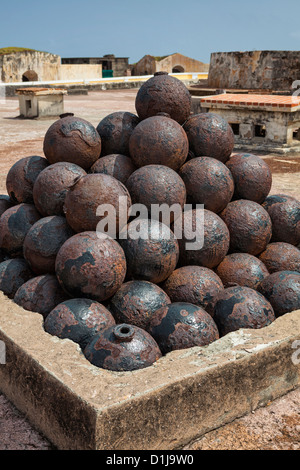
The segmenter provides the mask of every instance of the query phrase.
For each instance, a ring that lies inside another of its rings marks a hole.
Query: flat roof
[[[272,95],[250,94],[242,95],[244,94],[234,94],[226,93],[223,94],[205,97],[201,98],[201,105],[210,104],[215,105],[218,107],[222,107],[222,105],[240,107],[253,107],[262,109],[263,108],[271,108],[275,111],[294,111],[300,107],[300,97],[296,96],[286,95]]]
[[[20,88],[16,90],[17,95],[18,94],[35,95],[43,95],[52,94],[50,95],[59,94],[67,94],[67,90],[58,88],[49,88],[33,87],[29,87],[27,88]]]

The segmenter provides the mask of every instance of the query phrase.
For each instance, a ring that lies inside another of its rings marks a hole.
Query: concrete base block
[[[168,450],[179,449],[209,431],[217,428],[296,388],[300,383],[300,311],[287,314],[263,330],[242,330],[230,334],[206,347],[172,352],[147,369],[130,372],[117,373],[96,368],[87,361],[75,343],[53,337],[43,330],[43,320],[41,315],[24,310],[0,293],[0,340],[4,343],[6,352],[6,364],[0,364],[0,389],[58,449],[105,450]]]

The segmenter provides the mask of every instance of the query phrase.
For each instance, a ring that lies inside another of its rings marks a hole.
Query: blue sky
[[[299,0],[163,0],[59,0],[16,0],[12,1],[0,0],[1,9],[0,38],[0,47],[15,46],[26,47],[51,52],[64,57],[101,56],[110,53],[120,57],[129,57],[129,63],[134,63],[146,54],[158,56],[177,52],[208,63],[211,53],[220,51],[271,50],[300,50],[300,4]]]

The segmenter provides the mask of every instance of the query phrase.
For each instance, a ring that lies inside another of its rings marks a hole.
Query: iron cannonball
[[[61,162],[75,163],[87,171],[100,156],[101,152],[101,138],[93,125],[84,119],[73,116],[68,116],[54,122],[49,128],[46,133],[44,139],[43,147],[45,155],[50,164]]]
[[[0,247],[12,257],[23,256],[23,243],[28,231],[41,217],[33,204],[22,203],[8,209],[8,210],[3,213],[0,219]]]
[[[230,287],[234,285],[238,285],[256,289],[259,283],[269,275],[269,271],[262,261],[253,255],[246,253],[233,253],[226,256],[222,262],[216,267],[216,272],[221,279],[225,287]]]
[[[76,164],[67,162],[59,162],[48,166],[45,170],[40,173],[35,182],[33,188],[33,197],[34,203],[38,211],[45,217],[55,215],[64,215],[63,209],[65,198],[67,193],[81,177],[85,176],[86,172]]]
[[[234,192],[234,181],[231,173],[227,167],[222,162],[210,157],[199,157],[190,160],[182,166],[179,173],[185,184],[188,198],[188,202],[196,204],[204,204],[205,209],[218,213],[222,211],[228,204],[231,200]]]
[[[219,339],[219,333],[216,325],[210,314],[200,307],[186,302],[175,302],[156,311],[147,328],[147,330],[156,341],[160,348],[162,353],[166,354],[174,350],[186,349],[198,346],[205,346]]]
[[[68,239],[61,247],[57,255],[55,267],[58,280],[65,291],[72,297],[80,297],[90,298],[99,302],[106,300],[114,294],[120,287],[125,279],[126,269],[126,260],[123,250],[117,241],[109,237],[104,238],[100,238],[96,232],[82,232]]]
[[[281,242],[276,242],[268,244],[264,252],[259,255],[259,259],[265,264],[270,274],[274,272],[283,271],[295,271],[300,272],[300,250],[295,246],[287,243]]]
[[[173,271],[177,265],[179,254],[179,249],[178,242],[171,229],[166,225],[156,220],[141,219],[137,218],[130,222],[120,233],[119,238],[119,242],[124,250],[127,263],[127,280],[143,280],[158,284],[166,279]]]
[[[258,290],[271,304],[274,310],[276,318],[288,313],[300,309],[300,273],[292,271],[280,271],[271,274],[258,285]]]
[[[232,153],[234,146],[234,135],[231,127],[225,119],[217,114],[208,112],[206,113],[197,114],[189,118],[183,126],[188,138],[190,151],[194,154],[195,157],[205,156],[214,158],[224,163],[226,163]]]
[[[14,206],[15,204],[8,195],[0,195],[0,216],[8,209]]]
[[[162,307],[171,303],[171,301],[167,294],[157,285],[147,281],[136,280],[125,282],[109,301],[108,308],[118,323],[125,323],[134,325],[145,330],[155,311]]]
[[[99,123],[96,129],[101,139],[102,150],[101,153],[101,157],[113,154],[118,154],[129,155],[129,139],[136,126],[139,124],[140,120],[135,114],[125,111],[118,111],[110,114],[103,118]]]
[[[174,204],[178,205],[178,209],[182,210],[186,202],[186,188],[184,183],[180,176],[175,171],[168,167],[163,165],[148,165],[136,170],[129,178],[126,184],[128,190],[133,204],[142,204],[146,206],[152,218],[159,218],[157,217],[153,217],[153,212],[151,211],[152,205],[158,205],[167,204],[169,208]],[[170,222],[172,222],[174,218],[174,212],[170,212]]]
[[[161,358],[162,354],[156,342],[145,330],[130,324],[120,324],[107,328],[102,332],[94,336],[85,348],[83,352],[88,361],[97,367],[115,371],[132,371],[149,367]]]
[[[0,263],[0,290],[8,297],[12,299],[15,295],[18,289],[26,282],[31,278],[35,276],[31,269],[27,261],[21,258],[15,258],[6,260]]]
[[[82,350],[84,349],[93,336],[107,328],[116,324],[114,319],[110,312],[101,304],[91,299],[79,298],[73,298],[65,301],[57,305],[47,316],[44,323],[44,328],[46,332],[52,335],[63,339],[67,338],[79,344]]]
[[[29,230],[24,240],[23,249],[23,254],[28,263],[33,271],[37,274],[55,273],[55,264],[56,256],[60,248],[68,238],[74,235],[74,233],[67,223],[65,217],[59,216],[51,216],[39,219]]]
[[[179,124],[183,124],[187,120],[191,113],[191,96],[186,86],[178,79],[169,75],[165,71],[156,73],[142,85],[137,94],[135,104],[136,110],[141,120],[154,116],[161,112],[164,113],[169,114],[171,118],[178,122]]]
[[[179,302],[187,302],[201,307],[210,314],[213,315],[213,309],[217,298],[220,292],[224,290],[223,284],[219,276],[211,269],[199,266],[184,266],[175,270],[165,282],[161,286],[171,299],[172,303]]]
[[[188,140],[185,132],[182,127],[174,120],[162,115],[149,117],[138,124],[131,135],[129,143],[129,152],[134,164],[139,168],[150,164],[159,165],[164,165],[171,168],[176,171],[184,164],[187,158],[189,149],[188,146]]]
[[[30,156],[21,159],[14,164],[7,173],[6,182],[6,186],[7,192],[11,199],[15,204],[26,203],[33,204],[33,187],[38,175],[50,164],[44,157],[36,156]]]
[[[14,297],[14,302],[26,310],[39,313],[45,318],[55,306],[69,298],[61,287],[55,275],[51,274],[44,274],[44,275],[33,277],[19,287]]]
[[[226,164],[230,171],[233,177],[235,186],[234,199],[242,199],[251,200],[260,204],[264,202],[270,191],[272,186],[272,173],[267,163],[261,158],[255,155],[245,153],[232,155]]]
[[[223,293],[220,295],[215,305],[213,317],[219,329],[220,336],[224,336],[229,333],[241,329],[259,329],[270,325],[275,319],[274,311],[270,302],[265,297],[255,290],[242,286],[235,286],[224,289]]]
[[[104,206],[109,205],[114,208],[115,214],[110,214],[112,218],[112,223],[115,224],[116,234],[122,226],[126,224],[129,216],[128,212],[131,205],[131,200],[130,195],[126,187],[119,181],[113,177],[105,174],[96,173],[84,176],[67,192],[64,205],[64,212],[68,223],[75,232],[93,231],[100,230],[99,224],[104,218],[107,210]],[[125,198],[125,209],[120,204],[120,198]],[[98,207],[103,207],[103,214],[99,215]]]
[[[126,183],[131,174],[136,170],[136,166],[133,163],[130,157],[120,154],[112,154],[101,157],[97,160],[89,170],[90,173],[101,173],[112,176],[118,180],[122,183],[126,185]]]
[[[230,250],[234,252],[242,252],[251,254],[255,256],[260,254],[266,247],[270,241],[272,236],[272,224],[271,219],[267,211],[262,206],[255,202],[247,200],[237,200],[229,203],[227,207],[220,213],[220,216],[228,227],[230,234]]]
[[[262,205],[271,217],[272,223],[272,242],[285,242],[297,246],[300,242],[300,201],[293,197],[282,194],[268,196]]]
[[[174,223],[176,226],[175,235],[177,235],[177,231],[181,226],[181,233],[178,237],[178,241],[180,250],[180,258],[179,262],[180,266],[192,266],[196,265],[206,267],[212,269],[216,267],[224,258],[228,252],[229,248],[230,238],[229,231],[226,225],[218,215],[205,209],[194,209],[183,212],[182,217],[175,219]]]

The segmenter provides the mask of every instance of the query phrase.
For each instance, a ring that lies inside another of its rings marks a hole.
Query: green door
[[[113,77],[113,70],[102,70],[102,78],[106,78]]]

